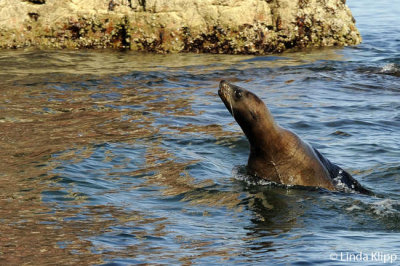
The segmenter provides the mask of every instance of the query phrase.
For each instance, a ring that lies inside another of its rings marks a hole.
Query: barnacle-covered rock
[[[362,41],[351,13],[344,0],[101,0],[27,1],[1,0],[0,5],[0,48],[18,48],[30,46],[41,48],[124,48],[133,50],[164,53],[169,52],[197,52],[243,54],[262,54],[280,52],[293,48],[354,45]]]

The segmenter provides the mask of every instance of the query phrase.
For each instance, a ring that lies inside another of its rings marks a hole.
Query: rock
[[[354,45],[362,41],[349,8],[345,4],[345,0],[84,0],[65,0],[61,1],[51,0],[44,1],[36,0],[24,1],[0,0],[0,48],[15,48],[31,46],[43,48],[126,48],[133,50],[153,52],[200,52],[242,54],[262,54],[280,52],[293,48]]]

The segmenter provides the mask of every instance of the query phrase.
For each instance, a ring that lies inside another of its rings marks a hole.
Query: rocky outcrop
[[[0,48],[18,48],[31,46],[41,48],[127,48],[133,50],[155,52],[201,52],[237,54],[241,53],[260,54],[284,51],[293,48],[324,46],[341,46],[361,43],[361,38],[349,9],[343,0],[61,0],[0,0]]]

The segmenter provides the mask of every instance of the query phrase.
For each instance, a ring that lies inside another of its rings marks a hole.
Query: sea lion
[[[247,167],[249,174],[274,182],[287,185],[295,185],[317,187],[325,188],[331,191],[346,190],[355,191],[366,194],[371,194],[371,191],[364,188],[348,173],[338,166],[332,163],[313,147],[300,139],[295,133],[281,127],[275,122],[273,117],[262,100],[250,91],[222,80],[219,86],[218,94],[228,110],[242,129],[249,141],[250,145],[250,153]]]

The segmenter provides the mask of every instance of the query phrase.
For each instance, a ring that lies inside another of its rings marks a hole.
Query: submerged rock
[[[157,52],[198,52],[243,54],[263,54],[283,51],[293,48],[354,45],[362,42],[351,13],[344,0],[103,0],[27,1],[1,0],[0,5],[0,48],[18,48],[31,46],[41,48],[125,48],[138,51]]]

